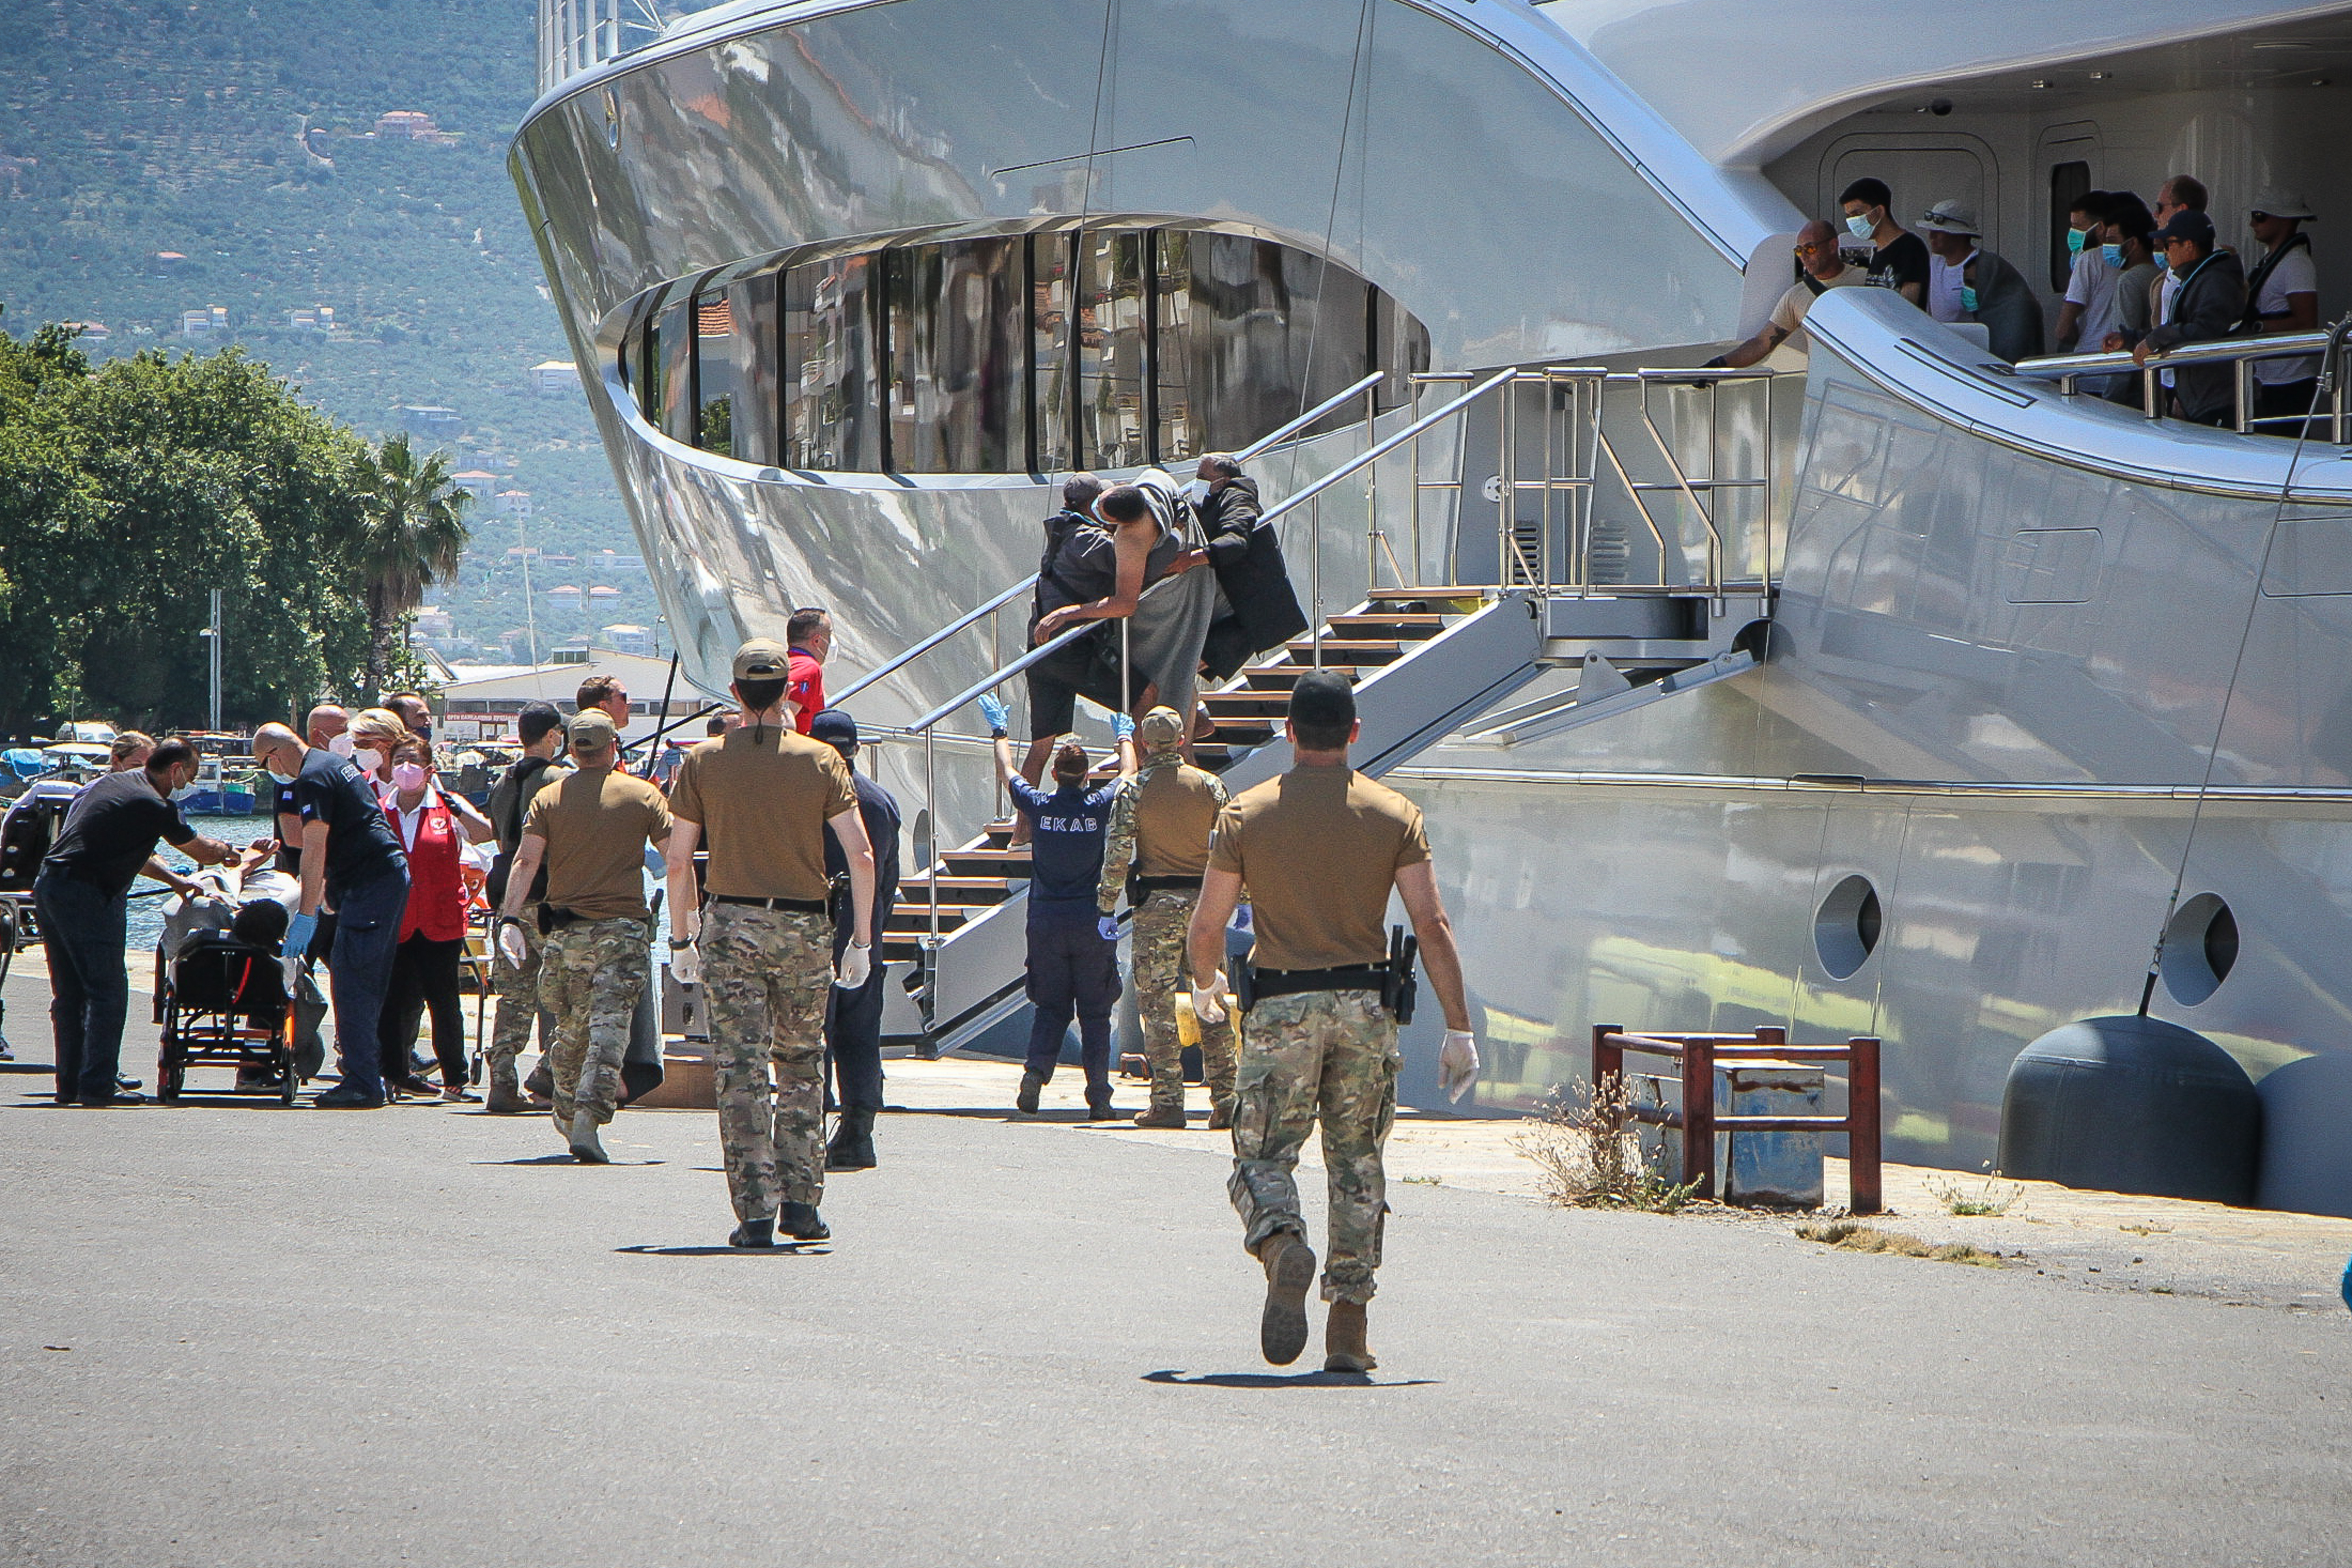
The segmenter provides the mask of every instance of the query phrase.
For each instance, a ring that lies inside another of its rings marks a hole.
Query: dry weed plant
[[[1516,1150],[1539,1169],[1538,1185],[1547,1198],[1566,1207],[1616,1207],[1670,1214],[1681,1210],[1689,1201],[1697,1183],[1672,1183],[1643,1148],[1630,1091],[1621,1074],[1607,1074],[1598,1085],[1583,1082],[1554,1090],[1529,1128],[1511,1140]]]
[[[2024,1194],[2022,1184],[1999,1182],[1996,1176],[1987,1178],[1979,1189],[1972,1191],[1957,1181],[1931,1178],[1925,1183],[1929,1192],[1955,1216],[2004,1216]]]
[[[1990,1268],[2003,1267],[2000,1256],[1964,1243],[1933,1245],[1907,1233],[1887,1231],[1843,1219],[1833,1221],[1800,1223],[1796,1227],[1796,1236],[1843,1249],[1870,1253],[1885,1253]]]

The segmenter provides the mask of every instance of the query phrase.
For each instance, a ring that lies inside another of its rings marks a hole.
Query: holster
[[[1399,1025],[1411,1024],[1413,1016],[1417,995],[1417,937],[1406,933],[1402,926],[1394,926],[1391,930],[1387,979],[1382,987],[1382,1002]]]
[[[573,923],[581,918],[572,911],[541,902],[538,907],[538,923],[541,935],[545,936]]]
[[[1255,997],[1255,966],[1245,958],[1234,967],[1230,978],[1236,1006],[1241,1013],[1246,1014],[1253,1007]]]

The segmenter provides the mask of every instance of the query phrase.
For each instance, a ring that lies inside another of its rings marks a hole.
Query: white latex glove
[[[1467,1031],[1447,1031],[1439,1056],[1440,1088],[1451,1101],[1458,1103],[1475,1084],[1479,1069],[1479,1058],[1474,1035]]]
[[[679,984],[695,985],[699,983],[699,963],[698,945],[690,940],[687,946],[671,949],[669,963],[671,978]]]
[[[520,924],[512,921],[502,921],[499,925],[496,943],[501,956],[505,958],[510,967],[519,970],[524,966],[528,958],[527,940]]]
[[[845,948],[834,984],[840,988],[854,991],[863,986],[871,973],[872,952],[870,945],[854,941]]]
[[[1227,988],[1227,978],[1224,971],[1219,970],[1208,987],[1193,986],[1191,992],[1195,1015],[1203,1025],[1213,1025],[1225,1021],[1226,1016],[1223,1002]]]

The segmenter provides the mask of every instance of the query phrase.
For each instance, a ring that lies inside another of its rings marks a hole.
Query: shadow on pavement
[[[753,1258],[774,1255],[810,1257],[830,1256],[831,1248],[821,1243],[779,1241],[772,1248],[739,1248],[724,1245],[657,1247],[647,1244],[617,1247],[615,1252],[647,1257],[729,1257]]]
[[[582,1164],[569,1152],[532,1157],[524,1157],[502,1161],[484,1161],[471,1162],[478,1166],[573,1166]],[[661,1165],[667,1162],[660,1160],[626,1160],[614,1158],[606,1163],[613,1168],[636,1168]]]
[[[1350,1388],[1387,1388],[1433,1385],[1437,1379],[1401,1379],[1375,1381],[1370,1374],[1316,1371],[1287,1374],[1267,1373],[1207,1373],[1192,1377],[1173,1369],[1144,1373],[1140,1380],[1167,1385],[1245,1389]]]

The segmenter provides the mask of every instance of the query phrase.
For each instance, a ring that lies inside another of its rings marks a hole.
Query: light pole
[[[209,699],[208,707],[208,731],[217,734],[222,729],[223,629],[223,595],[220,589],[210,591],[210,623],[198,633],[208,644]]]

